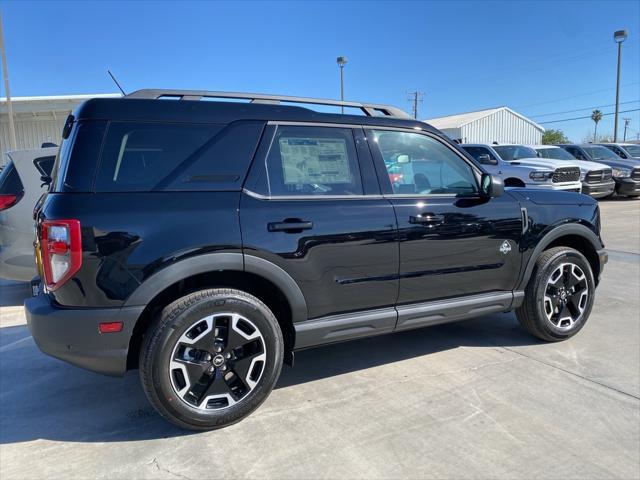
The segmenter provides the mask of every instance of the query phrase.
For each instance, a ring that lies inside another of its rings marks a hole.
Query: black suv
[[[121,99],[94,99],[83,103],[66,124],[49,191],[36,207],[36,255],[42,279],[38,295],[25,302],[29,327],[39,347],[46,353],[89,370],[116,376],[138,367],[147,398],[162,415],[179,426],[192,429],[219,428],[244,418],[264,401],[276,383],[283,363],[292,364],[296,349],[514,310],[525,329],[548,342],[569,338],[583,327],[593,307],[595,288],[607,257],[599,234],[600,221],[597,201],[578,193],[517,189],[505,192],[502,184],[443,134],[394,107],[303,98],[211,92],[141,90]],[[332,105],[357,111],[360,115],[322,113],[287,103]]]

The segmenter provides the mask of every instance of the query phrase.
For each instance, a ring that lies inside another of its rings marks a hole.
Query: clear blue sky
[[[128,91],[146,87],[186,88],[274,93],[339,98],[339,72],[334,59],[341,54],[350,59],[345,69],[346,98],[394,104],[410,110],[406,92],[416,89],[427,93],[420,107],[420,119],[504,105],[540,121],[586,116],[598,105],[604,113],[613,111],[615,96],[616,47],[611,36],[614,30],[628,28],[630,35],[624,45],[621,110],[640,109],[640,1],[443,2],[211,2],[38,2],[1,0],[0,9],[3,13],[12,96],[21,96],[116,92],[105,70],[110,68]],[[562,129],[575,141],[593,131],[593,122],[587,119],[549,124],[545,127]],[[633,136],[640,132],[640,111],[620,115],[630,117]],[[612,132],[614,116],[605,116],[598,129],[603,133]],[[587,110],[545,116],[539,115],[583,108]]]

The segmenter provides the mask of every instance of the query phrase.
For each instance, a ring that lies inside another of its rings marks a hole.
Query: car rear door
[[[399,229],[400,253],[400,289],[398,303],[400,329],[411,322],[410,315],[403,315],[403,306],[424,302],[494,293],[509,301],[519,273],[521,259],[519,245],[522,229],[521,211],[518,202],[507,193],[497,198],[486,198],[478,194],[479,172],[452,147],[436,136],[420,132],[383,129],[365,130],[371,146],[383,193],[392,203],[396,213]],[[391,184],[387,170],[403,164],[404,171],[401,180]]]
[[[242,195],[240,213],[245,259],[251,256],[263,258],[283,269],[300,287],[307,305],[309,319],[318,319],[348,312],[383,309],[385,313],[372,324],[363,325],[360,334],[390,331],[395,325],[396,316],[394,306],[398,293],[398,271],[399,259],[396,222],[393,207],[382,197],[366,140],[360,127],[318,124],[311,125],[290,123],[269,123],[255,158]]]

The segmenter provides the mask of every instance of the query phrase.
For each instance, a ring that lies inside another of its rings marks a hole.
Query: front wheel
[[[521,325],[531,334],[543,340],[552,342],[564,340],[573,336],[584,326],[590,314],[594,302],[595,284],[592,270],[590,264],[580,252],[566,247],[555,247],[544,252],[537,260],[530,280],[525,290],[524,302],[516,311],[516,315]]]
[[[283,338],[276,318],[266,305],[252,295],[238,290],[222,289],[209,289],[188,295],[166,306],[145,338],[140,359],[140,374],[143,387],[150,402],[162,416],[180,427],[195,430],[206,430],[220,428],[241,420],[258,407],[270,394],[279,376],[283,360]]]

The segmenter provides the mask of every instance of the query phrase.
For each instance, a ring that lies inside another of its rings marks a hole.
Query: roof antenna
[[[108,73],[116,85],[122,93],[123,96],[127,96],[125,92],[110,70],[107,70]]]

